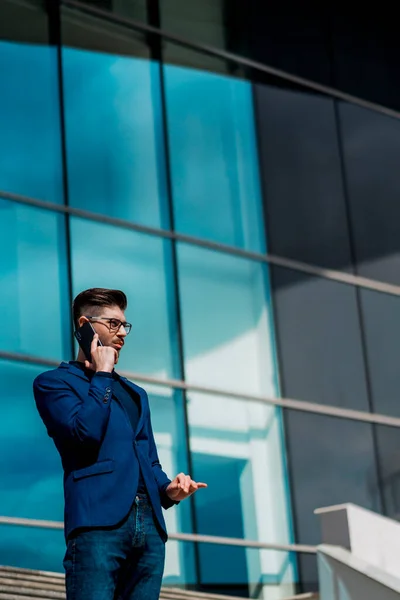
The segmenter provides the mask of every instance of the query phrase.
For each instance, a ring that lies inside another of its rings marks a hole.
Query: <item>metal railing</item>
[[[183,542],[190,542],[251,548],[263,550],[270,550],[299,553],[316,554],[317,550],[315,546],[296,544],[285,544],[269,543],[237,538],[215,536],[198,534],[176,533],[170,533],[168,539]],[[36,519],[0,516],[0,525],[7,525],[57,530],[64,530],[64,524],[60,521],[40,520]]]

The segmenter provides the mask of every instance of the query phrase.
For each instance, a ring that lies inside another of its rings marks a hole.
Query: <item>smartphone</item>
[[[85,322],[82,327],[75,331],[74,335],[78,342],[81,348],[85,355],[86,359],[90,362],[92,362],[91,351],[91,346],[95,333],[96,333],[90,322]],[[103,345],[99,339],[98,342],[98,347]]]

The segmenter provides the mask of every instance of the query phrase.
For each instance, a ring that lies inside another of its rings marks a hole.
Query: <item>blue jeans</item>
[[[67,600],[158,600],[161,586],[165,557],[165,545],[154,519],[152,508],[146,496],[138,495],[128,516],[122,523],[115,527],[86,529],[77,531],[68,541],[64,562],[66,581]]]

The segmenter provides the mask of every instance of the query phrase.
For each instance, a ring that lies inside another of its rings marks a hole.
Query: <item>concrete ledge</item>
[[[350,551],[353,558],[362,560],[371,567],[375,567],[388,574],[400,579],[400,523],[350,503],[318,509],[314,512],[320,517],[322,540],[323,544],[342,547]]]
[[[353,556],[351,552],[342,548],[334,547],[327,545],[320,545],[317,555],[321,600],[400,600],[400,579],[393,576]]]

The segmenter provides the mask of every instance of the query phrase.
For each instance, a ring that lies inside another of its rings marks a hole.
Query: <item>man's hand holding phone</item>
[[[116,350],[109,346],[98,346],[99,337],[97,333],[96,333],[93,338],[91,345],[91,361],[85,360],[85,367],[95,371],[109,372],[111,373],[118,361],[118,354]]]

